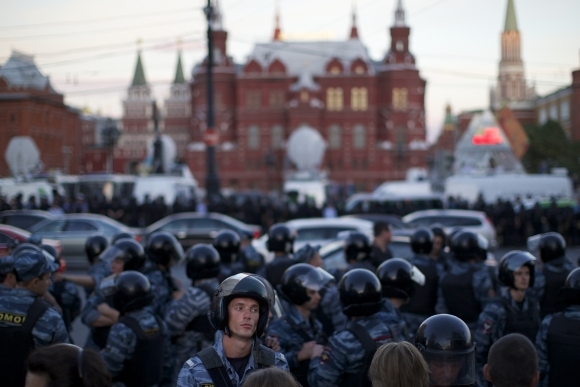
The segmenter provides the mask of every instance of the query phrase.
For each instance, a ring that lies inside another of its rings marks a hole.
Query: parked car
[[[0,256],[6,256],[8,248],[10,248],[19,244],[27,242],[32,234],[28,231],[11,226],[7,225],[0,225]],[[59,255],[62,251],[61,243],[57,240],[47,238],[43,238],[41,242],[45,244],[53,246],[59,253]]]
[[[382,222],[390,224],[393,230],[398,230],[407,229],[410,227],[405,223],[403,222],[399,216],[395,215],[380,214],[370,213],[360,213],[362,214],[345,215],[340,218],[353,218],[362,219],[370,221],[374,223],[378,222]]]
[[[176,236],[184,249],[186,249],[198,243],[211,243],[220,230],[227,229],[235,231],[241,235],[246,234],[256,238],[260,236],[261,232],[260,226],[246,224],[238,220],[222,214],[216,213],[212,213],[204,214],[191,212],[170,215],[162,219],[147,227],[143,232],[144,244],[150,234],[159,231],[166,231]]]
[[[352,218],[341,218],[320,218],[298,219],[292,220],[284,223],[297,233],[294,245],[294,252],[303,246],[308,243],[312,245],[322,245],[337,238],[340,233],[347,231],[359,231],[364,233],[372,239],[373,222],[367,220]],[[266,262],[272,261],[273,254],[267,250],[266,244],[269,236],[266,234],[258,239],[253,241],[252,244],[257,251],[265,257]]]
[[[85,268],[88,264],[84,249],[86,241],[89,237],[99,234],[104,235],[110,242],[115,235],[121,232],[126,232],[135,234],[137,238],[140,238],[138,230],[132,229],[106,216],[94,214],[68,214],[51,219],[47,219],[32,227],[30,231],[35,235],[45,238],[49,238],[59,240],[62,245],[62,253],[66,260],[69,267],[76,268]]]
[[[29,231],[33,226],[46,219],[51,219],[55,217],[48,212],[39,210],[9,210],[0,212],[0,224],[10,225],[21,229]]]
[[[487,217],[485,213],[479,211],[463,210],[450,210],[433,210],[419,211],[409,214],[402,218],[403,221],[413,228],[420,227],[428,227],[434,223],[438,223],[444,226],[447,233],[451,232],[454,229],[460,228],[478,233],[488,239],[491,248],[497,247],[496,231],[492,223]]]

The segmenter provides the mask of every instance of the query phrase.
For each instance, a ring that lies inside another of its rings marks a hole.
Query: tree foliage
[[[522,162],[528,173],[544,173],[555,167],[562,167],[567,168],[570,174],[575,172],[580,173],[580,142],[574,142],[568,139],[561,125],[555,121],[550,120],[542,125],[526,125],[524,128],[529,138],[529,147],[522,160]]]

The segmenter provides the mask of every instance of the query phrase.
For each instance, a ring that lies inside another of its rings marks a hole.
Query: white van
[[[9,200],[13,198],[19,194],[23,194],[23,203],[27,201],[30,196],[35,196],[37,205],[39,203],[41,197],[46,197],[49,203],[53,203],[53,191],[55,190],[59,195],[63,196],[65,193],[64,189],[59,184],[53,184],[43,181],[21,182],[11,178],[0,179],[0,195],[4,196]]]
[[[165,175],[153,175],[144,177],[136,177],[133,194],[139,204],[143,203],[146,196],[149,196],[149,200],[153,201],[160,196],[164,198],[165,204],[172,205],[177,197],[181,197],[185,202],[198,197],[198,189],[197,180],[188,178]]]

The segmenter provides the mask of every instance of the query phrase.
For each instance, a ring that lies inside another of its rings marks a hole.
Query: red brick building
[[[40,152],[40,158],[45,171],[59,170],[65,173],[76,174],[82,171],[82,163],[83,151],[80,112],[64,104],[63,95],[56,92],[52,87],[48,78],[42,75],[31,57],[14,51],[10,58],[0,69],[0,130],[2,134],[0,138],[0,176],[10,176],[9,168],[4,157],[4,153],[11,138],[17,136],[30,136],[36,144]]]
[[[360,188],[369,190],[386,180],[403,179],[408,168],[426,166],[425,116],[424,99],[426,82],[420,76],[409,48],[410,29],[405,23],[405,15],[400,0],[395,15],[395,22],[390,31],[392,42],[386,56],[378,62],[372,60],[359,36],[354,15],[349,38],[341,41],[293,42],[282,41],[278,22],[271,42],[256,44],[243,66],[235,64],[227,51],[227,32],[222,28],[221,14],[217,14],[213,23],[214,53],[215,127],[221,137],[216,150],[217,168],[223,187],[268,189],[281,187],[285,172],[294,168],[286,155],[285,142],[298,127],[305,125],[317,130],[326,141],[327,147],[321,167],[333,182],[352,182]],[[203,182],[206,172],[206,153],[202,140],[206,125],[206,70],[205,62],[194,67],[191,85],[191,142],[186,158],[195,176]]]

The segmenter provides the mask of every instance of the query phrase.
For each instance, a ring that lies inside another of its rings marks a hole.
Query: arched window
[[[248,129],[248,149],[258,149],[260,146],[260,134],[259,129],[256,125],[252,126]]]
[[[328,140],[330,149],[340,149],[341,147],[342,137],[341,130],[340,126],[339,126],[335,124],[330,126]]]
[[[343,92],[342,88],[328,88],[327,91],[326,101],[327,109],[330,111],[343,111]]]
[[[363,87],[359,88],[351,88],[351,109],[354,111],[366,111],[368,108],[368,93],[367,88]]]
[[[364,126],[360,125],[355,125],[353,129],[353,148],[358,149],[360,149],[365,148],[366,144],[366,130]]]
[[[271,139],[271,146],[273,149],[277,149],[281,147],[283,140],[283,129],[281,125],[276,125],[272,128]]]

